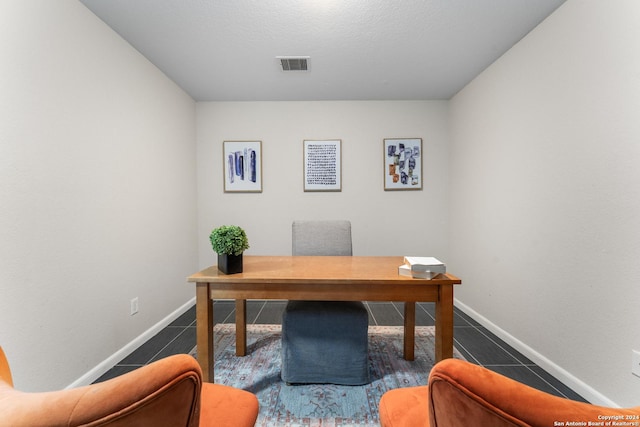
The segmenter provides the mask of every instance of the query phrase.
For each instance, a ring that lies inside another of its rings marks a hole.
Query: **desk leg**
[[[453,285],[439,285],[439,297],[436,303],[436,315],[435,352],[436,362],[440,361],[444,359],[453,357]]]
[[[236,313],[236,317],[235,321],[236,325],[236,356],[245,356],[247,351],[246,328],[246,300],[242,299],[235,300]]]
[[[404,359],[410,361],[414,361],[415,337],[415,326],[416,304],[415,302],[404,302]]]
[[[201,368],[204,382],[214,382],[214,371],[213,356],[214,352],[213,341],[213,309],[212,302],[210,298],[210,283],[196,283],[196,332],[197,358]]]

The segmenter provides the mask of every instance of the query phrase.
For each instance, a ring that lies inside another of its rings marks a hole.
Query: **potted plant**
[[[210,239],[213,250],[218,254],[218,269],[226,274],[242,273],[242,257],[243,251],[249,248],[248,239],[245,232],[241,227],[234,225],[223,225],[213,230],[210,235]]]

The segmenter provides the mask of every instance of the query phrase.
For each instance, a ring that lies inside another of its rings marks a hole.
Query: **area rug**
[[[410,362],[403,359],[403,327],[369,326],[369,362],[371,383],[363,386],[313,385],[286,385],[280,378],[281,325],[247,325],[247,357],[235,357],[235,324],[217,324],[214,329],[215,382],[247,390],[257,395],[260,405],[260,412],[255,425],[261,427],[316,427],[379,426],[378,403],[383,393],[390,389],[427,384],[428,375],[434,363],[434,327],[416,327],[415,360]],[[454,348],[454,357],[463,358]],[[195,356],[196,348],[190,353]]]

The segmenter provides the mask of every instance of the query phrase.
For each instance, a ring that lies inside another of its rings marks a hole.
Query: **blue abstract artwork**
[[[262,192],[261,151],[261,141],[224,141],[223,146],[224,172],[224,192]]]

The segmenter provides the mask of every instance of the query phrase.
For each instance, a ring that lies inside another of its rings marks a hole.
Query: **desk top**
[[[368,283],[411,282],[411,284],[436,285],[442,285],[461,284],[461,279],[449,273],[437,275],[434,279],[416,279],[398,274],[398,267],[403,264],[403,256],[243,256],[243,273],[226,275],[213,266],[188,277],[188,282],[245,283],[305,283],[342,282],[346,284],[361,283]]]

